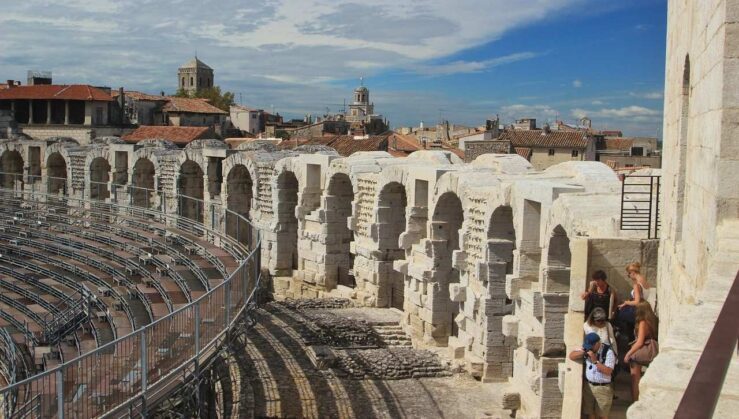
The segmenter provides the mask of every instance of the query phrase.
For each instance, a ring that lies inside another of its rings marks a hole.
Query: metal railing
[[[660,184],[661,176],[653,175],[624,175],[622,181],[620,223],[620,230],[643,231],[647,231],[648,239],[659,238],[660,222],[661,224],[659,203],[660,191]]]
[[[712,418],[728,371],[732,360],[736,354],[739,337],[739,272],[737,272],[735,279],[714,326],[674,416],[677,419],[707,419]]]
[[[86,182],[82,197],[70,196],[66,179],[3,173],[0,194],[19,200],[26,207],[36,206],[35,212],[60,212],[51,208],[78,212],[89,219],[125,217],[138,218],[145,222],[167,226],[167,231],[183,236],[192,235],[226,250],[238,262],[224,281],[193,302],[137,330],[63,364],[0,390],[0,402],[5,417],[13,417],[16,404],[21,411],[33,399],[33,411],[44,417],[83,417],[145,415],[149,405],[162,398],[198,371],[203,363],[217,353],[226,336],[254,297],[261,278],[259,234],[233,238],[220,231],[217,213],[240,218],[240,223],[252,224],[247,219],[217,203],[208,203],[190,197],[126,185]],[[181,217],[183,205],[196,208],[196,214],[206,208],[210,209],[210,227]],[[145,200],[146,207],[132,204],[133,192],[142,190],[153,200]],[[178,203],[177,214],[167,214],[167,202]],[[55,193],[50,193],[43,185],[64,185]]]

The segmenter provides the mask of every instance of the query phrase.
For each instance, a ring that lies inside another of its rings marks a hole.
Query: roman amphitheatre
[[[182,148],[156,138],[131,145],[111,136],[84,144],[65,138],[12,137],[0,140],[0,348],[1,406],[5,417],[510,417],[579,417],[583,366],[566,358],[568,351],[582,343],[583,301],[578,297],[592,271],[602,269],[625,299],[630,286],[623,267],[636,260],[653,287],[660,321],[660,354],[644,374],[639,402],[617,404],[619,415],[631,417],[730,417],[739,406],[739,371],[729,302],[737,298],[738,232],[736,173],[736,44],[736,4],[717,0],[710,17],[691,2],[671,2],[666,73],[664,148],[661,195],[650,208],[659,208],[659,239],[623,227],[622,206],[637,205],[624,198],[622,179],[600,162],[566,162],[539,172],[519,155],[484,154],[469,164],[447,151],[422,150],[400,159],[383,152],[362,152],[343,158],[330,148],[313,146],[282,150],[256,142],[233,149],[217,140],[197,140]],[[708,416],[690,416],[691,408],[709,412]],[[722,35],[704,36],[708,26]]]

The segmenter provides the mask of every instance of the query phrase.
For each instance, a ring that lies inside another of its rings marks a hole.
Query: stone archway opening
[[[454,192],[445,192],[438,200],[433,212],[431,238],[432,242],[441,241],[445,242],[445,246],[434,259],[434,266],[439,283],[438,296],[433,296],[432,301],[440,300],[437,304],[442,307],[445,301],[449,310],[444,312],[437,327],[442,331],[446,331],[446,336],[458,336],[458,327],[455,320],[458,313],[464,309],[464,301],[453,302],[450,293],[450,284],[459,283],[460,279],[460,273],[453,263],[453,252],[460,249],[459,232],[464,221],[464,213],[461,201]]]
[[[5,150],[0,157],[0,184],[3,188],[10,189],[23,189],[23,170],[24,162],[21,154],[17,151]]]
[[[66,195],[67,171],[67,164],[60,152],[54,152],[48,157],[46,166],[48,181],[48,192],[56,194],[60,192]]]
[[[204,187],[203,170],[197,163],[191,160],[187,160],[181,165],[178,180],[179,206],[179,215],[201,223],[203,222],[204,205],[203,201],[204,193]]]
[[[354,198],[353,188],[350,177],[343,173],[337,173],[329,181],[326,200],[327,212],[326,229],[328,238],[335,244],[327,248],[327,260],[330,256],[332,263],[327,263],[326,269],[327,283],[330,276],[335,275],[336,284],[354,288],[356,284],[353,270],[354,264],[354,256],[351,252],[351,244],[354,239],[354,232],[349,226],[349,220],[352,215],[352,205]]]
[[[506,341],[506,337],[503,333],[503,317],[512,311],[511,301],[506,294],[506,277],[513,273],[514,251],[516,247],[516,234],[513,221],[513,212],[511,206],[500,206],[493,211],[487,234],[487,277],[483,282],[483,287],[489,291],[484,311],[486,324],[485,330],[483,359],[486,360],[483,375],[485,379],[502,380],[513,375],[513,355],[514,345]]]
[[[277,179],[277,236],[276,240],[277,250],[277,258],[276,265],[278,271],[286,271],[292,274],[298,269],[298,221],[296,215],[296,209],[298,202],[299,183],[294,173],[286,171],[280,174]]]
[[[97,157],[91,162],[89,170],[90,170],[90,198],[96,200],[102,200],[106,199],[110,196],[109,189],[110,174],[111,166],[105,158],[101,157]]]
[[[236,214],[248,219],[253,195],[253,184],[251,176],[247,168],[243,165],[237,165],[230,170],[227,179],[227,209],[233,212],[226,212],[226,233],[243,243],[248,244],[251,239],[252,232],[250,224],[241,220]]]
[[[136,161],[133,169],[131,194],[133,204],[140,207],[149,208],[153,205],[154,196],[155,180],[156,173],[154,164],[148,158],[141,158]]]
[[[380,269],[379,288],[379,295],[386,295],[388,306],[403,310],[404,302],[404,289],[405,283],[403,274],[392,269],[392,261],[405,259],[405,251],[400,245],[400,236],[406,229],[406,218],[407,198],[405,187],[396,181],[384,186],[379,195],[378,204],[378,242],[382,260],[381,265],[390,265]]]
[[[569,304],[571,258],[570,243],[566,230],[559,224],[553,230],[549,240],[544,286],[544,326],[545,334],[543,354],[550,357],[564,357],[566,351],[564,339],[564,317],[568,310]],[[549,325],[557,325],[557,327],[546,327]]]

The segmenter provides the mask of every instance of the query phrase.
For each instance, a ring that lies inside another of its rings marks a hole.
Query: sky
[[[427,125],[443,120],[476,127],[498,114],[504,124],[518,118],[535,117],[542,123],[559,119],[572,123],[587,115],[598,129],[620,129],[627,135],[661,136],[667,0],[374,0],[370,2],[354,0],[0,0],[0,80],[15,79],[25,82],[26,70],[49,70],[58,84],[84,83],[154,93],[174,93],[177,88],[177,68],[196,55],[215,70],[215,84],[235,93],[237,102],[294,117],[340,112],[363,76],[376,112],[385,116],[393,127]]]

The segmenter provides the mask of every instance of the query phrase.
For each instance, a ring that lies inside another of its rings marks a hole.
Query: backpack
[[[612,351],[614,356],[615,362],[611,375],[611,382],[615,379],[618,369],[617,367],[618,363],[618,358],[610,345],[603,343],[599,352],[597,356],[600,363],[605,364],[608,352],[608,351]]]

